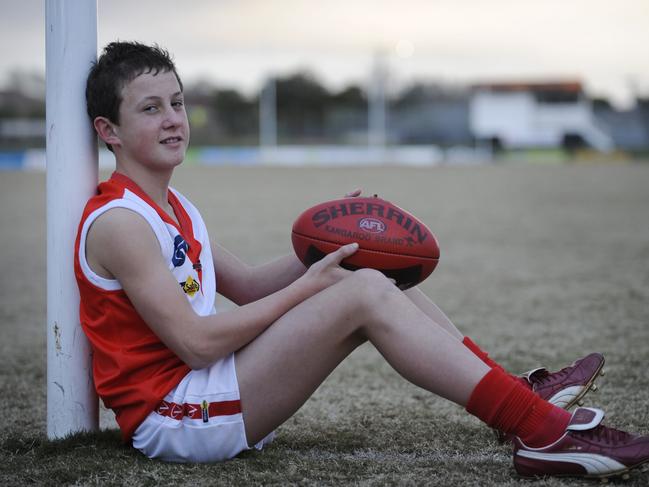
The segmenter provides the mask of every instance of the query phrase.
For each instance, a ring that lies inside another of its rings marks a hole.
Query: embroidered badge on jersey
[[[192,297],[199,291],[200,287],[198,281],[194,280],[191,275],[187,277],[186,281],[179,283],[185,293]]]
[[[183,265],[185,261],[187,252],[189,248],[188,244],[181,235],[177,235],[174,239],[174,252],[172,258],[172,262],[175,267],[179,267]]]
[[[201,405],[202,413],[202,419],[204,423],[210,422],[209,421],[209,406],[206,400],[203,400]]]

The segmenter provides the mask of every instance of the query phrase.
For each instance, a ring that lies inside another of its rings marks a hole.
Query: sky
[[[628,106],[635,95],[649,96],[649,0],[242,0],[98,0],[98,46],[117,39],[157,43],[171,51],[186,85],[200,79],[254,93],[267,77],[308,70],[333,90],[351,83],[367,84],[378,52],[389,69],[390,86],[395,90],[417,80],[462,85],[475,82],[581,80],[591,96],[606,96],[619,106]],[[45,0],[0,0],[0,86],[6,83],[12,70],[45,72]]]

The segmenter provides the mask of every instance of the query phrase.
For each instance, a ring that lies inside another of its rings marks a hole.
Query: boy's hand
[[[345,269],[339,266],[341,261],[350,256],[358,249],[358,243],[352,243],[342,246],[337,250],[327,255],[319,261],[310,266],[306,273],[301,278],[310,284],[308,285],[313,287],[314,294],[323,290],[339,281],[353,272]]]

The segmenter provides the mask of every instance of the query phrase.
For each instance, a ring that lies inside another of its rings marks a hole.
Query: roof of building
[[[554,81],[532,82],[507,82],[485,83],[476,84],[471,87],[475,90],[484,90],[502,92],[546,92],[548,91],[566,93],[581,93],[583,89],[582,82],[575,80],[567,80],[565,81]]]

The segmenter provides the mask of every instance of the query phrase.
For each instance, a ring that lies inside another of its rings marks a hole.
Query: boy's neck
[[[166,210],[169,206],[168,201],[168,189],[172,173],[172,171],[166,172],[154,172],[137,167],[122,165],[118,163],[115,171],[126,176],[137,184],[157,205]]]

